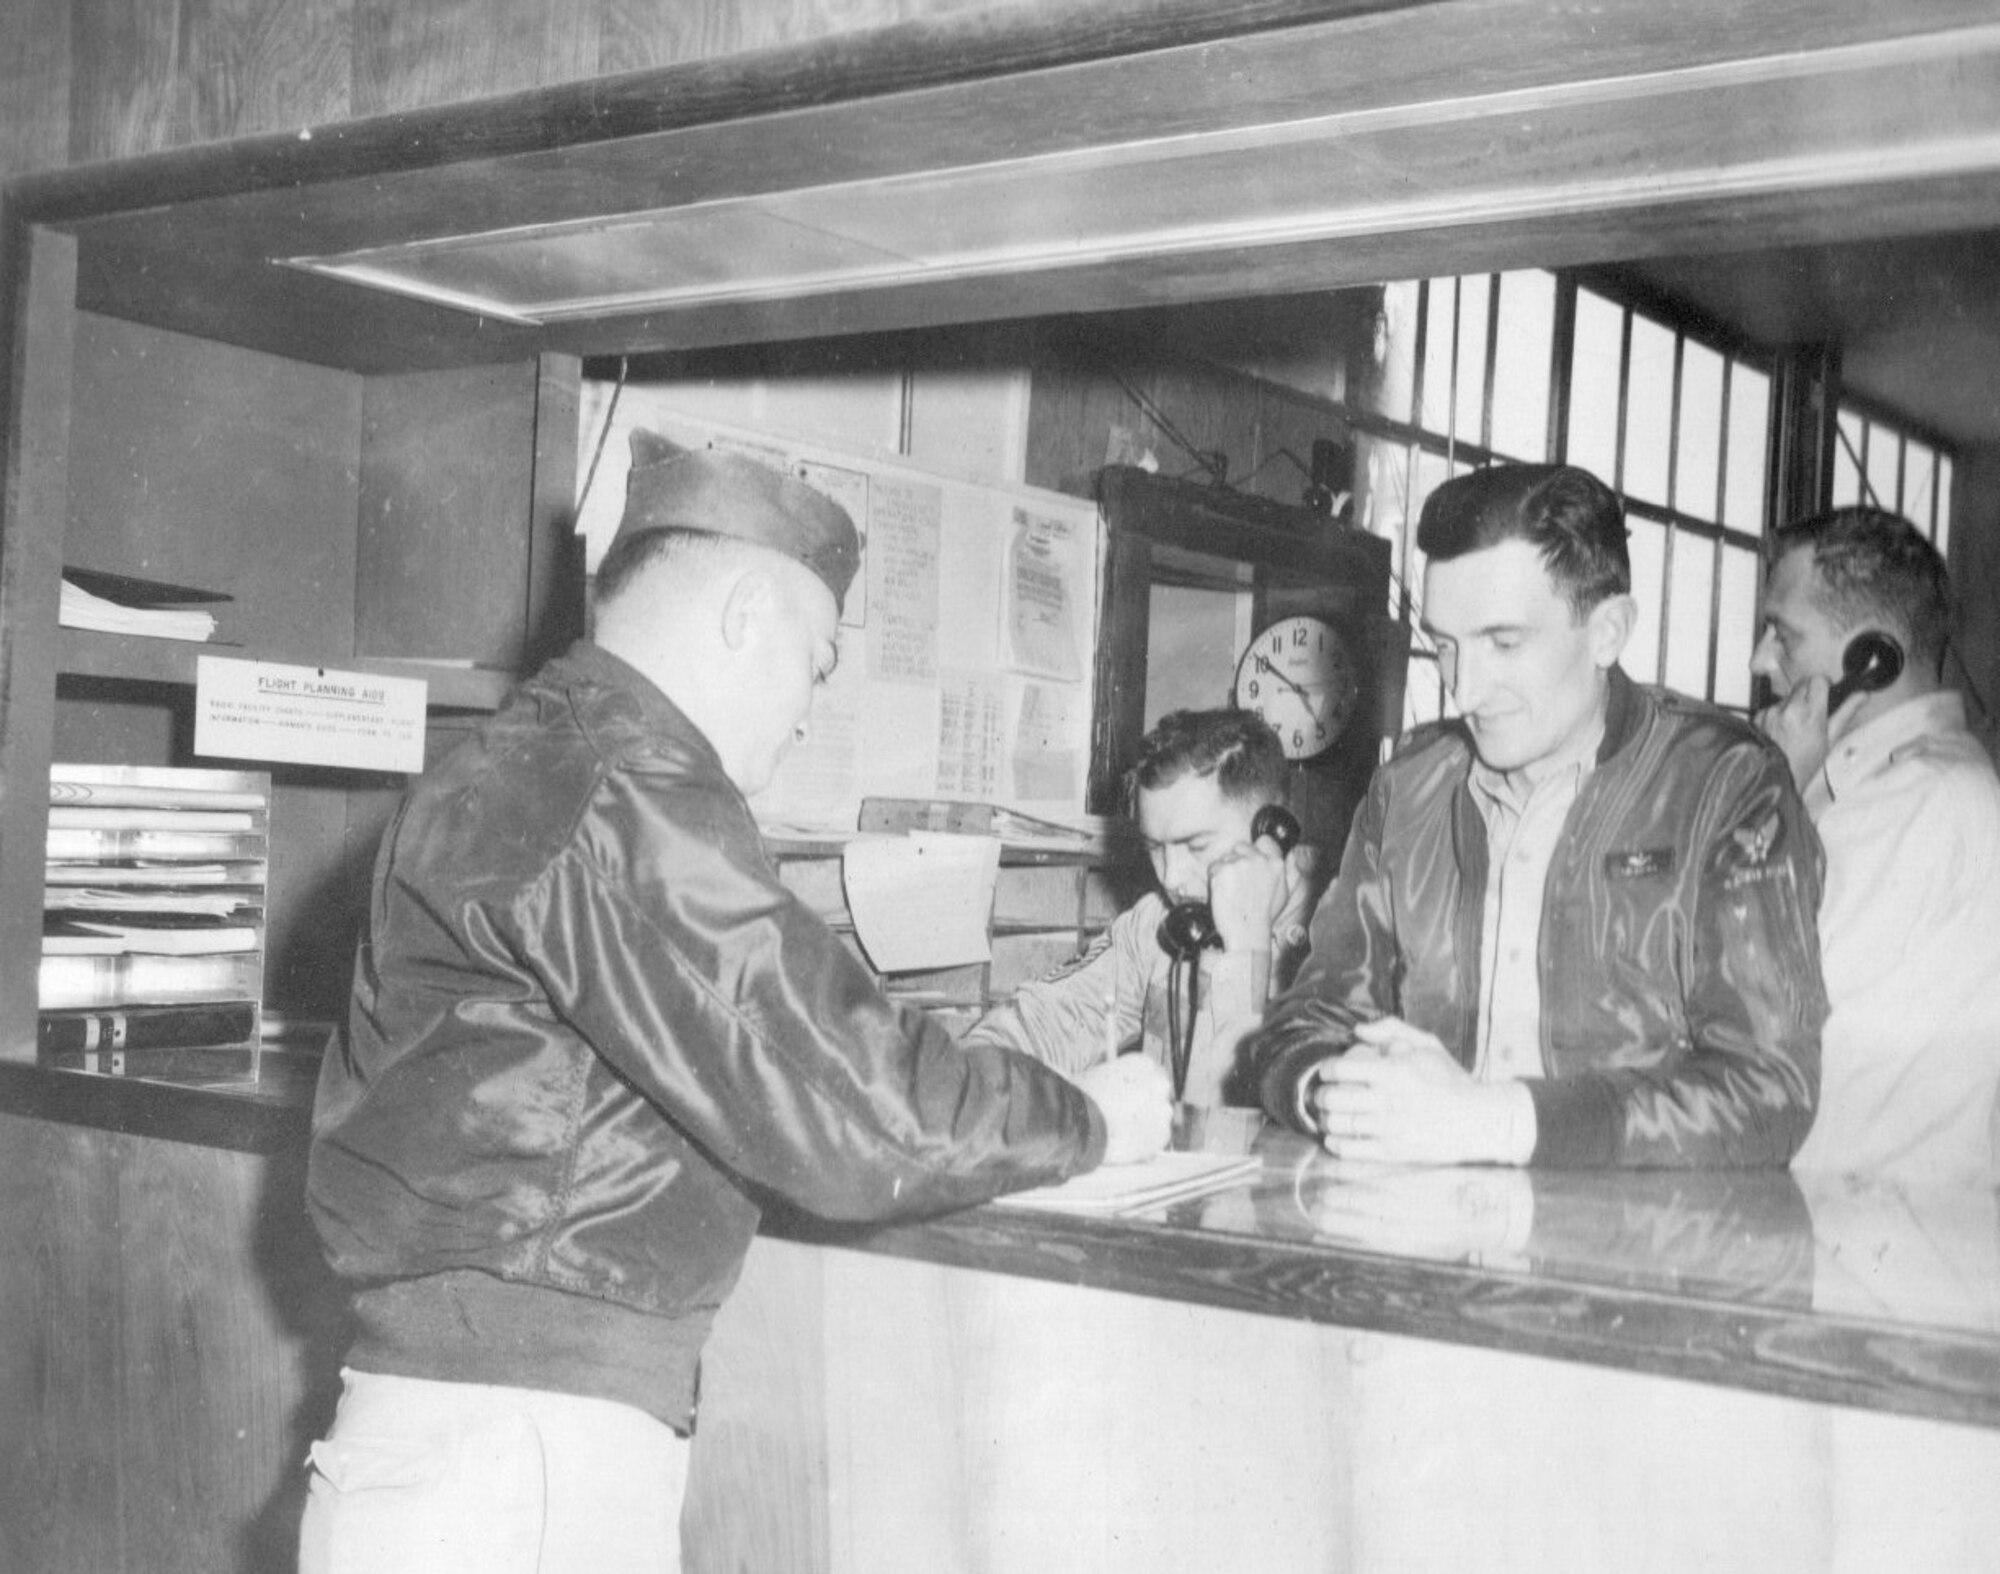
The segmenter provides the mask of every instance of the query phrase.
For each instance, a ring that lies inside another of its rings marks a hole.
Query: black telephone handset
[[[1828,714],[1832,716],[1853,694],[1879,691],[1894,683],[1903,670],[1904,654],[1898,642],[1886,633],[1870,630],[1857,635],[1849,642],[1843,654],[1843,677],[1831,686],[1828,697]]]
[[[1159,942],[1169,954],[1183,961],[1192,961],[1204,947],[1219,949],[1223,942],[1208,903],[1197,901],[1184,901],[1170,907],[1159,928]],[[1302,828],[1294,815],[1281,805],[1267,804],[1257,811],[1250,824],[1251,840],[1269,836],[1284,853],[1289,853],[1301,838]]]

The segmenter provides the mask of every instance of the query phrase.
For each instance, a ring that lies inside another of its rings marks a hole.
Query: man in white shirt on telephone
[[[1993,1166],[1989,1121],[2000,1085],[2000,780],[1986,751],[1967,729],[1963,699],[1942,677],[1949,622],[1949,589],[1943,557],[1908,521],[1876,508],[1846,506],[1782,527],[1773,540],[1753,672],[1767,679],[1778,697],[1759,724],[1783,748],[1826,852],[1827,872],[1818,926],[1831,1011],[1822,1038],[1822,1083],[1817,1119],[1792,1165],[1799,1171],[1891,1171],[1915,1180],[1983,1178]]]

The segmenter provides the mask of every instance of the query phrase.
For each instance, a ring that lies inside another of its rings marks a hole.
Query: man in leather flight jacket
[[[1814,1118],[1825,998],[1815,928],[1824,861],[1782,756],[1747,722],[1701,702],[1632,683],[1616,664],[1634,619],[1622,513],[1614,493],[1574,467],[1504,465],[1444,482],[1424,505],[1418,542],[1428,556],[1423,615],[1459,716],[1413,733],[1371,782],[1336,879],[1314,917],[1311,957],[1251,1047],[1266,1110],[1351,1160],[1599,1166],[1784,1165]]]
[[[746,803],[803,733],[814,692],[836,661],[839,606],[859,558],[848,515],[800,481],[741,456],[686,452],[639,432],[623,520],[597,576],[595,635],[551,663],[409,793],[382,842],[345,1045],[325,1061],[314,1116],[308,1199],[330,1263],[353,1287],[357,1334],[333,1432],[316,1446],[301,1565],[311,1570],[673,1569],[701,1346],[771,1199],[834,1219],[863,1220],[953,1208],[1159,1149],[1172,1121],[1164,1077],[1132,1060],[1075,1082],[1007,1048],[961,1049],[917,1013],[899,1013],[834,935],[781,885]]]

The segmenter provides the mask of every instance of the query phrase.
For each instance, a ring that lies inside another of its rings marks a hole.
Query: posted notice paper
[[[415,773],[423,769],[427,686],[424,680],[202,655],[197,658],[196,707],[194,752],[200,756],[284,762]]]
[[[998,838],[939,833],[861,837],[843,848],[843,880],[858,939],[874,966],[885,973],[957,966],[990,960],[989,923],[997,880],[1001,844]]]

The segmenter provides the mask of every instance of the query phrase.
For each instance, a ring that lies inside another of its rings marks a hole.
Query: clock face
[[[1358,674],[1349,649],[1337,629],[1322,618],[1296,614],[1273,621],[1256,635],[1238,660],[1234,698],[1239,708],[1256,712],[1275,729],[1288,759],[1305,761],[1331,748],[1355,710],[1359,692]]]

